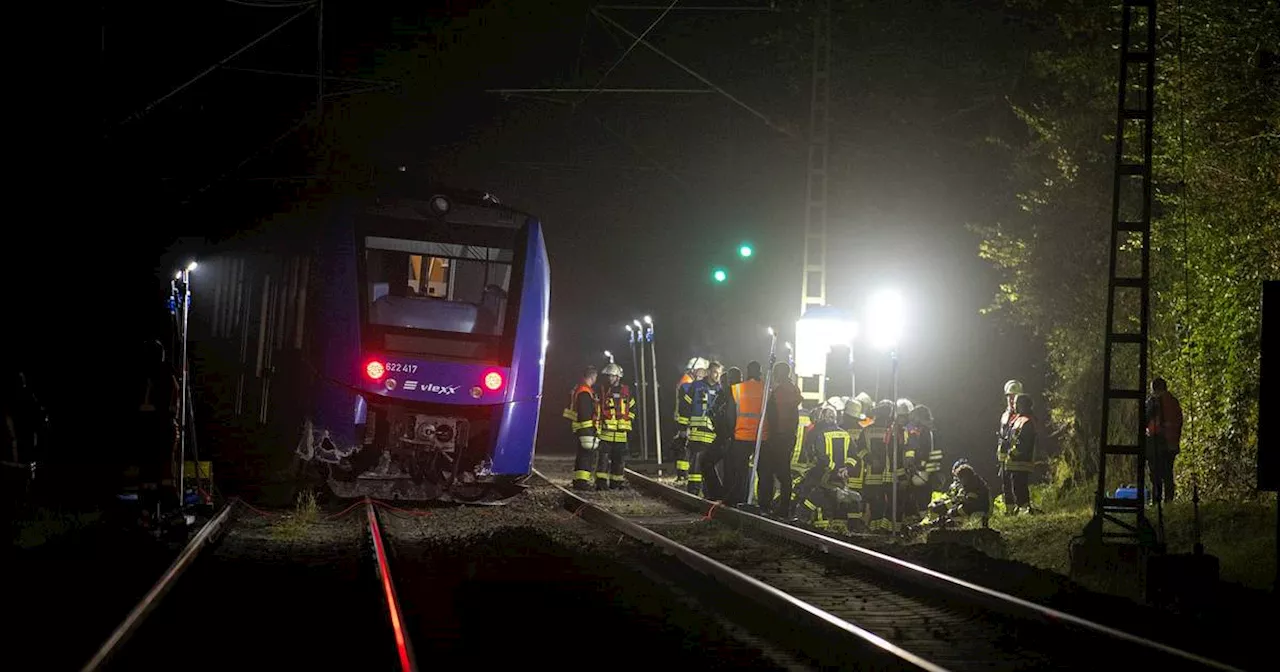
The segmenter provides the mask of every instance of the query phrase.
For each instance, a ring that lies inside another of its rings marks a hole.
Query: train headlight
[[[372,380],[376,381],[382,379],[386,372],[385,366],[381,361],[374,360],[367,363],[365,369],[366,375]]]
[[[501,373],[497,371],[491,371],[484,375],[483,381],[484,387],[490,391],[497,391],[501,389],[505,383],[505,381]]]

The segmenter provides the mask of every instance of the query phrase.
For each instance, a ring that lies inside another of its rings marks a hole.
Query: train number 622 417
[[[409,364],[390,362],[387,365],[387,370],[392,372],[405,373],[415,373],[418,368],[418,364]]]

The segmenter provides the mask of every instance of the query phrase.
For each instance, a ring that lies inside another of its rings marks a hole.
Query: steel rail
[[[712,519],[718,518],[774,535],[833,556],[852,561],[868,568],[931,590],[943,590],[958,598],[1013,617],[1034,620],[1060,626],[1067,626],[1156,650],[1164,654],[1201,665],[1232,672],[1244,672],[1238,668],[1214,660],[985,587],[858,545],[735,508],[722,506],[665,484],[628,468],[625,472],[628,480],[642,490],[692,511],[699,512]]]
[[[178,579],[190,566],[201,550],[205,548],[215,533],[219,531],[225,523],[231,511],[239,500],[233,497],[226,502],[221,509],[188,543],[179,556],[107,639],[87,664],[82,668],[82,672],[91,672],[99,669],[118,652],[123,645],[133,636],[144,620],[155,608],[160,601],[171,589]]]
[[[948,672],[946,669],[902,648],[875,634],[804,601],[717,561],[592,503],[554,482],[535,468],[532,472],[560,491],[576,515],[590,522],[608,527],[640,541],[651,544],[674,556],[690,568],[713,579],[737,593],[771,608],[782,618],[790,616],[807,621],[813,626],[834,629],[876,649],[878,653],[892,658],[897,665],[909,664],[912,668],[934,672]]]
[[[416,672],[417,668],[416,661],[411,644],[405,633],[405,620],[396,592],[388,558],[374,502],[366,500],[366,511],[369,531],[375,552],[378,575],[381,582],[391,625],[394,633],[401,672]]]

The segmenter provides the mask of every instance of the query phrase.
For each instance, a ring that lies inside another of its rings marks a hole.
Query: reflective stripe
[[[576,470],[573,475],[574,481],[584,481],[589,482],[591,479],[591,472],[586,470]]]
[[[703,475],[700,473],[689,473],[689,483],[698,483],[703,481]]]
[[[675,460],[675,466],[677,470],[686,471],[690,468],[690,464],[687,460]]]
[[[596,472],[596,478],[599,480],[609,480],[610,476],[609,472]]]

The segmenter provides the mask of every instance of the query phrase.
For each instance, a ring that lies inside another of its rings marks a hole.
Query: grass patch
[[[1268,591],[1274,583],[1276,567],[1275,535],[1276,531],[1275,494],[1268,493],[1258,501],[1242,502],[1202,502],[1200,507],[1201,539],[1207,553],[1220,558],[1221,580]],[[998,504],[990,525],[1001,532],[1007,542],[1010,558],[1066,575],[1069,571],[1069,541],[1080,533],[1092,515],[1092,488],[1058,489],[1047,486],[1035,486],[1032,490],[1033,505],[1043,513],[1033,515],[1006,516]],[[1172,553],[1191,553],[1194,543],[1193,504],[1189,501],[1177,501],[1164,507],[1164,526],[1168,551]],[[1148,511],[1152,524],[1156,524],[1156,510],[1151,506]]]
[[[319,508],[315,493],[309,489],[298,494],[293,512],[284,515],[282,519],[272,525],[272,535],[281,539],[293,539],[301,536],[319,519]]]

